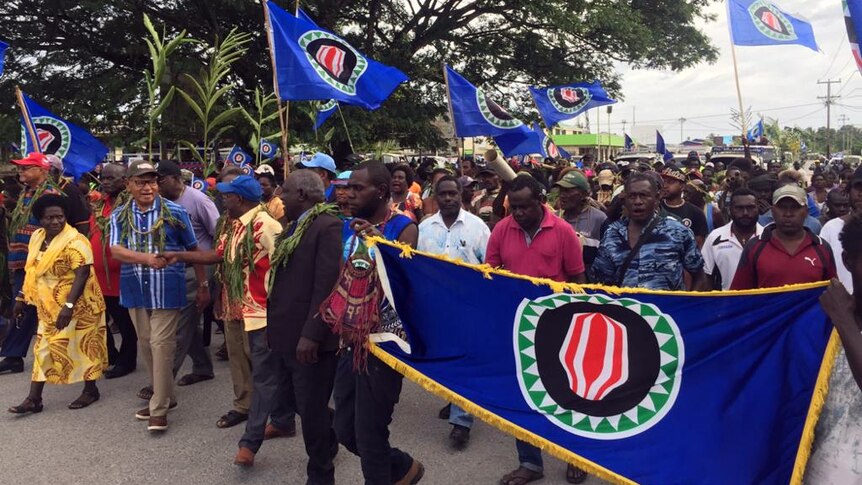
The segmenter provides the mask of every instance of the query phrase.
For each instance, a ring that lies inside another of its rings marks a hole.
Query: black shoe
[[[24,364],[22,358],[8,357],[0,361],[0,374],[7,372],[11,374],[22,373],[24,369]]]
[[[132,370],[117,365],[113,365],[108,368],[104,373],[105,378],[112,379],[122,377],[132,372]]]
[[[450,414],[451,404],[447,404],[439,411],[438,416],[438,418],[444,420],[448,420],[450,416]]]
[[[465,427],[460,425],[454,425],[450,433],[449,438],[451,442],[453,447],[457,449],[461,449],[465,448],[468,443],[470,439],[470,428]]]

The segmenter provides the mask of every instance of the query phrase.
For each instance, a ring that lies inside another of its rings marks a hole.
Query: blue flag
[[[775,4],[766,0],[728,0],[728,10],[732,41],[735,45],[748,46],[800,44],[815,51],[819,51],[814,35],[812,25],[808,22],[796,18],[779,9]]]
[[[533,132],[519,120],[513,117],[504,109],[486,95],[483,90],[474,86],[447,65],[444,68],[444,77],[446,81],[456,137],[463,137],[513,135],[511,142],[513,147],[521,142],[534,143],[538,140],[524,141]]]
[[[523,156],[534,154],[544,154],[544,149],[541,136],[537,133],[524,127],[524,130],[517,130],[512,133],[497,136],[493,137],[495,143],[500,149],[506,157]]]
[[[862,0],[843,0],[846,30],[848,35],[848,39],[854,59],[858,69],[862,72],[862,52],[860,52],[859,39],[862,38],[862,8]]]
[[[548,127],[552,127],[562,121],[571,119],[592,108],[616,103],[617,101],[611,98],[598,81],[590,83],[577,83],[561,86],[543,88],[529,87],[530,91],[539,112]]]
[[[315,131],[319,129],[338,109],[338,104],[336,100],[331,100],[321,106],[318,111],[316,116]]]
[[[245,164],[249,164],[252,160],[252,157],[238,146],[234,145],[229,154],[227,158],[227,162],[237,165],[241,166]]]
[[[278,95],[283,100],[323,100],[334,99],[372,110],[378,108],[400,84],[408,80],[407,76],[397,69],[379,63],[365,56],[339,37],[316,26],[303,18],[298,18],[285,11],[269,0],[267,6],[271,31],[271,44],[276,67]]]
[[[259,152],[262,157],[266,159],[270,159],[275,157],[278,150],[278,145],[272,142],[265,140],[261,140],[259,148]]]
[[[663,155],[663,161],[666,162],[673,159],[673,155],[667,148],[663,137],[660,132],[656,131],[656,153]]]
[[[22,94],[26,114],[21,117],[22,133],[21,141],[22,153],[39,152],[46,154],[53,154],[63,160],[65,175],[73,177],[77,181],[83,175],[91,171],[105,159],[109,149],[85,129],[77,126],[55,115],[38,104],[26,95]],[[31,136],[27,127],[28,122],[24,117],[29,118],[29,124],[34,128],[38,146],[34,146]]]
[[[192,181],[191,179],[190,187],[196,190],[206,193],[207,191],[207,184],[205,180],[197,177],[193,175]]]
[[[630,151],[634,149],[635,145],[634,141],[632,139],[628,134],[624,134],[625,140],[625,149],[626,151]]]
[[[9,46],[8,44],[2,41],[0,41],[0,76],[2,76],[4,70],[5,58],[5,53]]]
[[[541,154],[546,158],[553,158],[555,159],[560,158],[569,159],[571,158],[569,153],[557,145],[553,140],[538,123],[534,123],[532,127],[534,132],[536,132],[541,141],[542,150]]]
[[[748,130],[747,137],[749,141],[755,142],[759,141],[762,136],[763,136],[764,132],[763,120],[761,119],[752,128]]]
[[[818,302],[825,283],[740,292],[690,293],[585,286],[586,293],[570,294],[563,283],[512,276],[485,266],[458,265],[415,251],[387,243],[378,242],[375,250],[384,287],[402,321],[407,338],[372,345],[373,354],[421,386],[484,421],[613,483],[674,484],[788,484],[804,468],[815,424],[839,341]]]

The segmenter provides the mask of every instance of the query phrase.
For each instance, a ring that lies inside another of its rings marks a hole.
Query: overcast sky
[[[862,124],[862,78],[856,68],[847,39],[841,0],[775,0],[776,5],[786,12],[811,21],[821,54],[802,46],[772,46],[736,47],[744,105],[751,108],[755,118],[760,114],[778,119],[782,126],[817,127],[826,125],[826,108],[817,97],[826,95],[826,86],[817,84],[818,80],[841,79],[841,84],[833,84],[833,94],[838,93],[842,96],[832,110],[832,127],[840,126],[840,115],[846,115],[848,124]],[[719,16],[715,22],[700,24],[720,53],[715,64],[704,63],[681,72],[631,70],[623,64],[618,69],[623,75],[622,84],[625,101],[614,106],[611,122],[611,131],[622,132],[622,120],[626,120],[626,131],[632,133],[632,118],[639,125],[658,125],[669,143],[680,142],[680,116],[689,119],[683,125],[684,139],[697,138],[713,133],[723,135],[735,134],[730,119],[730,109],[738,106],[734,82],[725,2],[721,0],[708,9]],[[602,111],[602,129],[607,130],[607,117]],[[596,117],[594,109],[589,117],[594,125]],[[655,140],[639,140],[649,144]]]

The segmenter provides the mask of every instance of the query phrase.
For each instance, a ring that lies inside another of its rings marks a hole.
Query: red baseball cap
[[[47,170],[51,168],[50,162],[45,154],[35,152],[31,152],[25,158],[16,160],[11,160],[11,164],[22,166],[32,166]]]

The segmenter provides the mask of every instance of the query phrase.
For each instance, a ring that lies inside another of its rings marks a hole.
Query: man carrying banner
[[[369,485],[405,485],[418,483],[424,474],[424,466],[405,452],[391,446],[389,440],[389,427],[394,409],[401,393],[403,376],[374,356],[368,354],[364,367],[357,368],[355,360],[363,360],[364,342],[350,344],[342,351],[338,365],[333,395],[335,406],[334,426],[339,442],[360,458],[365,483]],[[345,264],[351,264],[352,255],[360,249],[363,237],[374,236],[397,241],[412,247],[417,246],[418,228],[408,216],[391,212],[390,205],[391,176],[387,168],[379,160],[364,163],[352,171],[349,186],[349,201],[354,220],[345,222],[343,232]],[[390,333],[400,337],[406,337],[401,322],[392,306],[383,297],[379,311],[379,326],[369,331]],[[350,341],[350,329],[341,334],[343,341]]]
[[[120,281],[121,263],[113,257],[110,248],[110,221],[113,210],[127,200],[128,194],[124,192],[126,186],[125,167],[119,164],[112,163],[103,165],[100,176],[101,191],[98,199],[94,202],[90,222],[90,240],[94,258],[93,267],[105,300],[107,313],[119,329],[122,340],[119,350],[115,346],[113,332],[107,332],[107,347],[110,366],[105,372],[105,377],[109,379],[121,377],[135,371],[137,363],[137,336],[128,310],[120,305]]]
[[[839,355],[832,370],[827,398],[816,429],[812,455],[806,471],[806,483],[819,484],[841,484],[860,483],[862,476],[857,466],[858,444],[862,436],[862,415],[858,411],[862,405],[862,324],[862,292],[849,292],[841,282],[833,279],[831,285],[820,298],[821,305],[840,335],[844,355]],[[851,276],[855,288],[862,288],[862,217],[857,215],[850,218],[843,227],[840,237],[844,249],[842,262]]]
[[[812,232],[804,224],[808,216],[807,199],[804,189],[792,184],[783,186],[774,192],[772,214],[775,222],[766,227],[761,235],[747,243],[742,253],[738,267],[731,286],[733,290],[776,287],[787,285],[829,280],[836,277],[837,272],[835,259],[830,245]]]
[[[442,254],[454,259],[473,264],[480,264],[484,262],[490,231],[483,220],[461,208],[461,195],[463,188],[458,179],[451,175],[446,175],[439,180],[434,188],[434,195],[439,211],[422,222],[419,226],[418,250],[436,254]],[[473,418],[462,409],[454,404],[449,408],[449,422],[453,427],[450,433],[450,440],[455,449],[463,449],[469,441]]]
[[[31,212],[32,205],[43,194],[64,194],[67,198],[67,223],[85,235],[88,235],[89,211],[75,184],[65,182],[60,186],[50,178],[49,171],[51,167],[50,161],[46,155],[33,152],[25,158],[10,162],[17,167],[18,177],[24,188],[11,215],[8,228],[9,252],[7,262],[14,297],[20,293],[24,280],[24,269],[30,237],[39,226],[39,222]],[[23,360],[30,345],[30,340],[36,329],[36,307],[27,305],[22,317],[12,325],[0,349],[0,357],[5,357],[0,363],[0,374],[5,372],[16,373],[23,372]]]
[[[687,271],[692,277],[692,290],[705,289],[706,280],[703,270],[704,263],[692,232],[677,220],[658,214],[659,190],[657,181],[651,174],[633,173],[625,182],[625,206],[628,216],[610,224],[605,233],[592,269],[592,281],[603,284],[631,288],[647,288],[657,290],[685,290],[683,271]]]
[[[530,175],[520,174],[509,185],[508,197],[510,214],[495,225],[488,242],[485,262],[494,267],[501,267],[518,274],[541,278],[579,283],[586,282],[582,248],[579,240],[573,228],[545,207],[545,191],[542,185]],[[516,444],[520,467],[502,477],[499,483],[503,485],[521,485],[543,478],[543,461],[540,449],[519,439]],[[570,465],[567,469],[567,480],[571,483],[580,483],[586,480],[586,473]]]
[[[181,206],[158,195],[158,171],[150,161],[139,160],[132,163],[127,170],[127,189],[133,198],[111,214],[110,248],[114,257],[122,263],[120,281],[120,304],[128,308],[138,336],[139,348],[149,371],[149,379],[153,386],[153,394],[149,402],[149,407],[139,410],[135,415],[138,420],[148,420],[148,431],[165,431],[168,427],[166,415],[169,409],[175,407],[173,364],[176,352],[176,335],[181,309],[187,305],[184,264],[168,264],[163,255],[167,251],[196,251],[198,244],[188,213]]]

